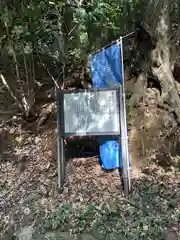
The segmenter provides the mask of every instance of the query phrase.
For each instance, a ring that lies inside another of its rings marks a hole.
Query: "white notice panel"
[[[64,130],[65,134],[82,135],[86,136],[87,135],[97,135],[105,133],[114,134],[120,134],[120,122],[119,124],[120,119],[119,115],[118,98],[117,90],[105,90],[107,91],[101,90],[103,91],[81,92],[76,92],[64,93]]]

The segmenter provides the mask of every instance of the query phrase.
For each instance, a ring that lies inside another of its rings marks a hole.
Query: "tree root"
[[[55,107],[55,103],[50,103],[52,104],[46,104],[43,108],[39,116],[38,122],[37,123],[37,127],[39,128],[43,126],[46,122],[52,113]]]

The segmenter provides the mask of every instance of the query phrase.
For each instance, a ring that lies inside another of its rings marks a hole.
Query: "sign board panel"
[[[120,135],[120,105],[119,103],[120,99],[119,92],[119,88],[117,89],[104,89],[94,90],[96,89],[73,92],[63,92],[63,108],[64,112],[63,114],[64,130],[63,128],[64,135],[84,136],[93,135]]]

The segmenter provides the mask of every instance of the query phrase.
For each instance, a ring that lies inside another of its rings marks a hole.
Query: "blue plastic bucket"
[[[105,137],[104,135],[103,137],[99,137],[100,149],[100,158],[102,166],[102,168],[107,169],[122,168],[122,159],[121,146],[115,137],[109,136]]]

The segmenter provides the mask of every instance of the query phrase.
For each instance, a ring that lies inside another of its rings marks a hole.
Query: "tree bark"
[[[180,123],[180,99],[173,74],[174,64],[175,64],[174,60],[178,56],[172,56],[173,45],[170,40],[174,34],[172,30],[172,16],[171,12],[172,2],[169,0],[158,0],[160,1],[151,0],[146,7],[148,9],[145,13],[144,20],[146,22],[145,25],[149,27],[143,29],[147,30],[142,34],[145,35],[143,41],[141,35],[141,41],[140,45],[146,53],[148,64],[149,65],[148,70],[157,80],[161,87],[161,94],[158,100],[158,104],[162,107],[167,108],[174,114],[178,123]],[[173,54],[178,54],[178,52],[173,52]],[[140,40],[140,38],[137,39]]]
[[[139,103],[144,94],[144,90],[147,84],[147,78],[146,73],[142,72],[141,72],[137,78],[136,83],[135,81],[134,86],[131,86],[132,92],[132,94],[128,102],[128,113],[130,113],[133,108]],[[126,86],[125,87],[126,91],[128,90]]]
[[[165,4],[161,11],[159,19],[157,23],[156,30],[157,40],[156,47],[152,50],[150,54],[151,66],[151,70],[153,74],[158,80],[160,84],[161,88],[161,96],[159,100],[159,103],[162,107],[165,103],[169,106],[169,110],[171,110],[175,115],[178,123],[180,123],[180,98],[178,94],[173,74],[172,69],[174,69],[174,66],[172,66],[171,57],[170,45],[169,41],[170,23],[169,15],[168,6],[169,5]]]

